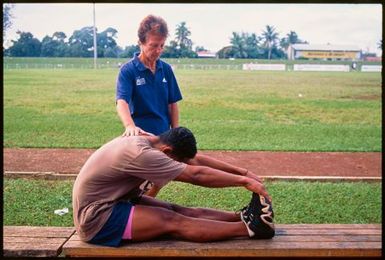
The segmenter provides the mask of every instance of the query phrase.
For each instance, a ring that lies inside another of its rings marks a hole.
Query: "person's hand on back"
[[[136,126],[127,126],[124,133],[123,132],[122,136],[136,136],[140,135],[153,136],[153,134],[145,131],[140,128]]]

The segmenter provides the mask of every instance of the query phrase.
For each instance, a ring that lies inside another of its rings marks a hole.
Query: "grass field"
[[[381,73],[339,72],[275,72],[228,70],[176,70],[175,71],[184,99],[180,104],[180,124],[193,130],[197,138],[199,149],[290,151],[382,151],[381,98]],[[88,64],[92,68],[92,59],[5,59],[3,63],[52,64],[51,68],[43,69],[5,69],[3,86],[4,102],[4,147],[97,148],[109,140],[122,133],[123,129],[115,110],[115,83],[119,68],[95,69],[51,69],[59,64],[73,64],[77,62],[76,68]],[[273,182],[266,185],[273,198],[277,223],[382,223],[381,209],[381,183],[331,183]],[[71,197],[72,181],[4,180],[3,225],[37,225],[72,226]],[[160,192],[159,198],[188,206],[214,207],[220,209],[237,210],[248,202],[250,194],[243,189],[207,189],[179,183],[172,183]],[[54,215],[53,211],[64,207],[70,208],[70,213],[63,216]],[[236,59],[223,64],[238,64]],[[180,60],[181,65],[192,61]]]
[[[277,72],[221,70],[175,70],[184,99],[180,104],[180,124],[190,128],[196,134],[199,149],[294,151],[381,151],[381,77],[380,73],[304,72]],[[123,129],[115,111],[115,83],[118,72],[118,68],[99,70],[54,70],[50,69],[4,70],[4,147],[37,147],[96,148],[121,133]]]
[[[284,182],[278,181],[265,184],[272,196],[276,223],[357,223],[361,224],[368,223],[382,223],[381,198],[381,183],[324,183]],[[3,225],[69,226],[73,226],[72,217],[72,205],[71,198],[73,181],[52,181],[12,179],[4,179],[4,206]],[[250,192],[242,188],[208,189],[181,183],[174,182],[167,185],[159,194],[159,199],[178,204],[191,207],[207,207],[233,211],[237,211],[250,202]],[[69,208],[69,214],[61,216],[54,214],[54,210],[65,208]]]

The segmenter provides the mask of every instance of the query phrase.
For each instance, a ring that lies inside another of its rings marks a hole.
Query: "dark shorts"
[[[112,212],[110,216],[107,221],[102,228],[88,243],[107,246],[117,247],[121,244],[123,234],[130,214],[131,209],[134,204],[130,202],[118,202],[113,208]]]

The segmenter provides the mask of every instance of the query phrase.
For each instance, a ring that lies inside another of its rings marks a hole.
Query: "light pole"
[[[96,35],[96,31],[95,14],[95,3],[93,3],[93,38],[94,54],[94,69],[98,68],[97,67],[96,60],[97,62],[97,46]]]

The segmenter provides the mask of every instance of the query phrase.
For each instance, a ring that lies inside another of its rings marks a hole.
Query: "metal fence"
[[[252,65],[256,65],[268,67],[273,65],[263,64],[170,64],[174,70],[257,70],[274,70],[267,68],[248,68]],[[83,63],[59,63],[55,64],[51,63],[9,63],[5,62],[3,65],[3,69],[72,69],[94,69],[94,64],[90,63],[89,64]],[[314,64],[273,64],[276,65],[280,65],[284,66],[283,71],[300,71],[300,69],[296,69],[296,67],[310,67],[305,70],[312,71],[318,71],[312,67],[325,67],[322,71],[333,71],[333,69],[328,69],[328,67],[342,66],[345,67],[344,71],[349,72],[349,71],[366,72],[381,72],[383,66],[379,65],[363,65],[359,68],[354,69],[347,65],[336,65]],[[114,63],[101,63],[97,64],[97,69],[119,69],[123,63]]]
[[[6,69],[93,69],[95,64],[54,64],[32,63],[5,63],[3,68]],[[192,70],[242,70],[242,64],[231,65],[221,64],[170,64],[175,69]],[[97,69],[119,68],[123,64],[115,63],[111,63],[107,64],[97,64]]]

